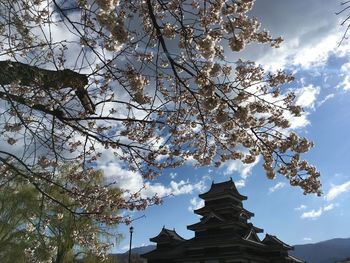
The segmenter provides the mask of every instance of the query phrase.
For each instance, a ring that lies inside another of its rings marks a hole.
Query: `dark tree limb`
[[[64,113],[62,110],[58,109],[51,110],[46,107],[45,105],[41,104],[35,104],[30,106],[28,105],[28,101],[26,101],[26,99],[21,96],[14,95],[10,94],[0,91],[0,99],[6,100],[8,101],[10,100],[16,102],[20,104],[25,105],[35,110],[41,111],[54,116],[61,118],[63,118],[64,114]]]
[[[8,61],[0,61],[0,85],[8,85],[13,83],[17,83],[22,86],[37,86],[46,90],[51,90],[49,89],[57,90],[70,87],[75,90],[76,95],[80,101],[87,114],[93,114],[95,110],[95,106],[92,101],[87,91],[84,87],[88,84],[88,78],[87,76],[68,69],[54,71],[41,68],[18,62]],[[4,99],[6,97],[2,96],[0,97]],[[17,99],[16,101],[20,103]]]

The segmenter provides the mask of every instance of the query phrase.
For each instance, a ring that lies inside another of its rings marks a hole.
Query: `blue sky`
[[[220,182],[232,177],[239,187],[239,191],[249,198],[244,204],[247,209],[256,214],[252,221],[255,225],[264,229],[266,233],[274,234],[289,244],[311,243],[337,237],[350,237],[350,205],[350,165],[349,156],[350,142],[349,137],[350,121],[350,44],[347,40],[338,48],[338,43],[346,28],[340,26],[341,17],[335,15],[335,12],[341,10],[340,1],[318,0],[299,1],[279,0],[263,0],[256,3],[253,12],[261,21],[263,27],[269,29],[274,36],[282,35],[285,40],[280,49],[276,50],[266,47],[251,46],[239,56],[256,61],[269,69],[283,68],[294,73],[295,81],[290,87],[298,95],[297,102],[307,111],[303,117],[293,121],[292,126],[302,135],[306,136],[315,143],[315,147],[306,155],[306,159],[317,167],[322,174],[323,196],[303,195],[300,189],[289,186],[287,181],[282,176],[270,181],[266,178],[260,161],[249,166],[236,162],[230,162],[219,168],[206,167],[196,168],[189,165],[173,170],[164,171],[163,176],[147,184],[147,194],[158,193],[163,196],[173,195],[164,199],[163,205],[149,207],[144,211],[130,214],[134,219],[145,214],[145,217],[133,222],[134,232],[134,246],[149,245],[149,238],[158,234],[164,224],[168,228],[175,228],[178,233],[185,238],[191,238],[194,234],[185,227],[198,221],[199,217],[193,214],[193,208],[200,206],[198,194],[207,190],[213,180]],[[136,190],[142,183],[142,179],[110,162],[104,157],[100,164],[106,175],[110,176],[117,174],[125,187]],[[128,246],[128,226],[119,225],[117,231],[125,236],[113,250],[113,252],[125,251]]]

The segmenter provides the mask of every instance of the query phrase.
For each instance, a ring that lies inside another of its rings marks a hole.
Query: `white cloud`
[[[333,200],[341,194],[344,193],[348,192],[350,189],[350,181],[347,182],[339,185],[332,185],[331,189],[328,192],[325,196],[325,198],[327,201],[331,201]]]
[[[318,34],[314,34],[312,39],[311,34],[308,42],[301,39],[305,36],[302,33],[289,38],[284,41],[279,49],[272,49],[265,53],[262,57],[258,59],[258,63],[262,64],[268,69],[274,71],[278,69],[285,68],[292,66],[298,66],[304,69],[308,69],[316,67],[322,67],[326,65],[328,57],[336,52],[340,56],[342,52],[337,49],[338,41],[341,37],[341,33],[339,32],[329,30],[328,35],[318,36]]]
[[[187,165],[191,166],[196,167],[197,164],[198,166],[198,162],[197,160],[192,157],[194,156],[188,156],[185,161],[185,165]]]
[[[333,209],[335,207],[333,203],[330,204],[326,206],[324,206],[323,210],[325,211],[329,211]]]
[[[326,205],[324,206],[319,208],[318,210],[314,210],[314,209],[310,211],[306,212],[304,212],[301,216],[301,218],[306,219],[304,218],[312,219],[316,219],[320,217],[324,212],[327,212],[333,210],[336,205],[332,203],[328,205]],[[301,210],[299,209],[294,209],[297,210]]]
[[[226,167],[226,169],[224,173],[224,175],[229,175],[235,172],[238,172],[243,179],[245,179],[251,175],[252,170],[255,165],[259,162],[260,158],[258,156],[254,162],[250,164],[246,164],[239,160],[230,160],[224,163],[224,167]]]
[[[129,250],[129,245],[125,245],[121,247],[118,247],[121,252],[124,252]]]
[[[188,181],[181,180],[180,182],[171,181],[170,183],[170,187],[168,187],[172,190],[172,194],[175,195],[188,194],[193,192],[194,190],[203,191],[205,186],[204,183],[205,182],[200,181],[197,183],[196,184],[192,184]]]
[[[322,105],[327,101],[335,97],[335,95],[336,94],[333,93],[329,94],[322,100],[318,102],[317,101],[317,105],[318,107]]]
[[[273,70],[287,67],[293,65],[307,69],[317,67],[321,67],[325,65],[330,55],[336,53],[340,55],[344,53],[343,49],[349,49],[342,45],[342,49],[338,48],[338,44],[345,30],[339,26],[340,16],[330,15],[329,10],[336,10],[339,4],[333,1],[325,0],[312,0],[307,4],[303,1],[264,1],[260,4],[258,0],[256,4],[255,3],[257,15],[260,19],[264,27],[268,28],[274,36],[282,35],[284,41],[278,49],[259,48],[259,51],[251,52],[249,59],[256,60],[256,56],[261,64],[266,65]],[[318,5],[320,8],[310,10],[314,5]],[[285,16],[286,12],[292,13],[294,15]],[[309,11],[307,16],[303,15],[307,10]]]
[[[174,181],[171,181],[169,185],[167,186],[160,184],[161,183],[152,184],[148,182],[145,184],[145,188],[141,193],[141,195],[146,196],[152,196],[156,194],[160,197],[169,196],[171,195],[174,196],[193,193],[195,191],[201,192],[203,191],[205,186],[203,181],[200,181],[194,184],[191,184],[188,180],[186,181],[182,180],[178,182]]]
[[[307,207],[307,206],[302,204],[298,207],[294,208],[294,210],[298,211],[306,209]]]
[[[340,34],[335,32],[323,38],[321,42],[315,43],[311,43],[295,53],[293,64],[298,64],[304,68],[309,68],[317,66],[324,66],[329,56],[337,47]]]
[[[339,87],[346,91],[350,89],[350,62],[343,64],[340,70],[341,74],[340,75],[344,77],[343,81],[341,82],[340,83],[338,87]]]
[[[186,181],[182,180],[177,182],[173,180],[168,185],[164,185],[160,183],[145,182],[140,174],[136,172],[132,172],[124,169],[116,162],[110,162],[104,165],[99,165],[98,168],[103,170],[105,176],[108,182],[115,182],[118,187],[131,193],[134,193],[140,191],[142,197],[151,197],[157,194],[160,197],[168,196],[170,195],[174,196],[193,193],[195,191],[203,191],[205,187],[204,181],[203,180],[196,183],[192,183],[188,180]]]
[[[241,178],[241,179],[235,181],[236,185],[236,186],[240,188],[245,186],[245,182],[247,178],[251,175],[253,167],[260,161],[260,157],[257,157],[255,161],[254,162],[250,164],[246,164],[239,160],[231,160],[227,161],[222,165],[225,169],[223,173],[225,175],[231,175],[236,172],[238,172]]]
[[[286,183],[282,182],[280,182],[278,183],[272,187],[269,188],[269,193],[272,193],[285,187],[286,185]]]
[[[173,178],[177,177],[178,174],[176,172],[172,172],[168,175],[172,178],[170,179],[175,179]]]
[[[188,208],[189,211],[194,212],[192,211],[200,208],[204,206],[204,200],[200,199],[196,197],[195,197],[191,199],[190,202],[190,206]]]
[[[239,179],[241,180],[238,180],[234,182],[237,188],[241,188],[245,187],[245,180],[243,179]]]
[[[342,88],[346,91],[350,89],[350,76],[348,75],[346,75],[342,82],[339,84],[341,88]]]
[[[308,86],[301,88],[295,91],[296,97],[297,95],[296,104],[304,108],[309,108],[314,109],[314,107],[316,99],[320,92],[320,87],[311,85],[308,85]]]
[[[306,241],[312,241],[312,238],[308,237],[304,237],[303,240]]]
[[[143,179],[140,173],[134,172],[129,171],[122,168],[119,163],[115,162],[109,162],[103,165],[99,165],[97,168],[102,170],[108,182],[115,182],[118,187],[124,190],[127,190],[134,193],[142,189],[144,185]]]
[[[322,215],[323,211],[323,209],[321,208],[317,210],[313,210],[306,212],[304,212],[301,216],[301,218],[316,219]]]
[[[339,87],[346,91],[350,89],[350,83],[349,85],[350,79],[349,80],[350,70],[350,62],[343,64],[340,70],[341,74],[338,74],[342,77],[344,77],[343,82],[340,83],[338,87],[339,89]]]
[[[299,115],[298,117],[294,116],[289,112],[284,112],[284,115],[286,119],[290,122],[290,129],[293,130],[306,127],[306,126],[310,124],[310,122],[307,118],[307,116],[310,114],[307,112],[303,112],[300,117]]]
[[[345,74],[349,74],[350,72],[350,62],[346,63],[344,63],[341,67],[340,71]]]

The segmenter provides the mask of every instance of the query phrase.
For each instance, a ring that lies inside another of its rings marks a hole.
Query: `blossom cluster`
[[[110,32],[110,36],[105,44],[106,49],[112,51],[119,51],[122,47],[128,40],[128,34],[125,29],[124,22],[124,16],[121,11],[117,16],[116,12],[116,8],[119,4],[119,0],[97,0],[96,2],[100,9],[97,14],[97,21]]]

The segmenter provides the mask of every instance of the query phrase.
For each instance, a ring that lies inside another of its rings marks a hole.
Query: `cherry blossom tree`
[[[0,154],[1,186],[19,176],[23,177],[44,195],[55,200],[46,189],[46,185],[55,185],[80,203],[80,213],[84,213],[104,222],[123,222],[121,217],[104,217],[104,211],[114,206],[120,209],[142,209],[151,203],[159,203],[159,197],[144,198],[138,193],[131,193],[123,198],[113,198],[112,185],[97,185],[93,188],[81,189],[77,181],[88,181],[98,159],[106,149],[113,153],[116,162],[122,163],[123,168],[140,173],[147,181],[159,175],[164,169],[176,167],[192,159],[199,165],[219,165],[229,160],[240,160],[245,164],[253,163],[260,155],[268,178],[274,178],[277,172],[287,178],[291,185],[300,186],[305,193],[320,193],[319,171],[300,157],[312,147],[311,142],[290,130],[290,119],[301,115],[303,109],[295,104],[295,95],[284,86],[294,78],[282,71],[271,73],[250,61],[238,59],[239,53],[252,43],[270,45],[276,49],[283,39],[271,37],[249,13],[255,0],[146,0],[138,1],[116,0],[1,0],[0,5],[0,35],[1,39],[0,64],[0,124],[2,143]],[[69,175],[65,184],[60,183],[56,168],[70,159],[80,162],[83,170]],[[33,169],[40,166],[42,170]]]
[[[349,22],[350,16],[348,13],[341,23],[341,26],[345,26],[346,28],[342,38],[339,43],[339,45],[343,43],[342,42],[348,38],[348,33],[350,29],[350,24]],[[336,12],[336,15],[342,15],[346,12],[349,11],[350,7],[350,1],[344,1],[342,2],[341,3],[341,10],[338,12]]]

